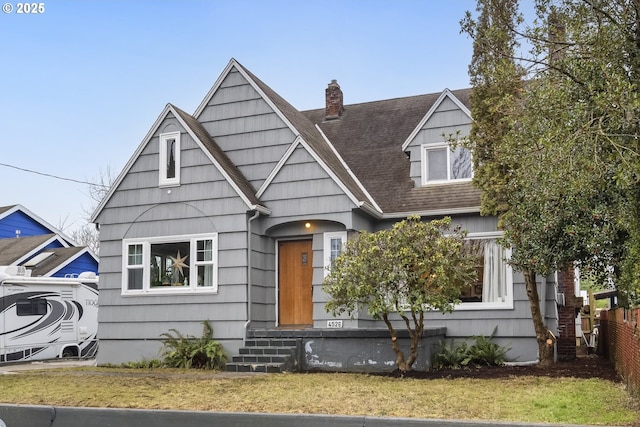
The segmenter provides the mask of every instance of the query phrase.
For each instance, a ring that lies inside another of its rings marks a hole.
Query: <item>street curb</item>
[[[460,420],[426,419],[383,417],[298,414],[246,413],[232,412],[228,413],[195,411],[98,408],[59,407],[47,406],[0,404],[0,419],[9,427],[128,427],[197,427],[206,426],[243,427],[249,426],[272,427],[377,427],[397,426],[401,427],[434,426],[467,427],[506,426],[520,427],[529,426],[552,427],[580,427],[574,424],[542,424]]]

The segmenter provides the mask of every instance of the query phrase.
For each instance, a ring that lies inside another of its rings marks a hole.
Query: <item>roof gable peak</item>
[[[445,88],[426,114],[414,129],[402,146],[402,151],[405,151],[411,142],[432,116],[444,101],[446,98],[450,99],[471,121],[471,111],[447,88]]]
[[[114,182],[106,195],[91,216],[90,221],[95,223],[100,213],[130,170],[144,149],[149,143],[165,119],[171,116],[175,117],[181,126],[209,158],[212,162],[250,209],[257,209],[267,214],[269,210],[259,205],[255,196],[255,192],[248,188],[249,184],[241,181],[247,181],[243,176],[239,176],[240,172],[234,170],[231,174],[228,169],[236,167],[218,147],[201,125],[195,118],[172,104],[168,102],[149,131]]]

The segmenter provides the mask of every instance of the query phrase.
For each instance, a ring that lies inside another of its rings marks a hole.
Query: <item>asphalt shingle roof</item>
[[[5,266],[12,265],[27,254],[39,247],[49,240],[56,236],[53,234],[43,234],[45,235],[40,235],[17,238],[8,238],[0,239],[0,265]]]
[[[470,183],[456,183],[425,187],[414,187],[409,171],[410,163],[402,149],[402,145],[442,94],[436,93],[349,105],[345,105],[343,115],[337,120],[325,121],[325,108],[300,112],[251,72],[243,67],[246,72],[314,150],[357,199],[371,205],[369,194],[386,215],[403,214],[417,212],[456,210],[480,210],[480,191]],[[468,107],[470,89],[452,90],[453,95]],[[318,126],[346,164],[346,168],[315,126]],[[347,168],[356,176],[358,183],[353,179]],[[357,183],[363,186],[366,192]]]
[[[35,277],[38,276],[43,276],[56,269],[67,262],[67,261],[86,249],[85,247],[70,247],[66,248],[47,249],[40,253],[49,252],[53,254],[33,267],[31,267],[32,272],[31,275]]]
[[[440,211],[450,209],[472,209],[480,206],[480,191],[470,183],[456,183],[424,187],[415,187],[410,177],[410,162],[401,147],[438,99],[441,93],[429,94],[357,104],[345,105],[343,115],[338,120],[324,121],[325,109],[305,111],[305,115],[312,123],[317,123],[356,176],[386,214],[431,211]],[[470,89],[451,91],[462,103],[468,106]]]

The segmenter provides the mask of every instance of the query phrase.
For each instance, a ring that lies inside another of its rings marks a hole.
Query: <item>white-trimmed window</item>
[[[180,132],[172,132],[160,134],[159,141],[159,186],[171,186],[180,184]]]
[[[217,292],[217,233],[199,235],[158,237],[142,239],[127,239],[123,241],[123,273],[122,290],[123,294],[191,292]]]
[[[342,253],[343,247],[347,240],[347,231],[342,231],[340,232],[334,232],[324,233],[324,274],[325,276],[329,274],[329,269],[333,260]]]
[[[513,308],[513,273],[508,261],[511,255],[511,249],[504,248],[497,240],[500,236],[495,233],[468,234],[468,239],[474,241],[478,256],[477,278],[475,283],[465,288],[460,298],[461,302],[455,309],[508,309]]]
[[[434,144],[425,144],[421,146],[422,184],[424,185],[454,181],[470,180],[473,174],[473,170],[471,152],[463,147],[459,146],[452,150],[448,143],[443,142]]]

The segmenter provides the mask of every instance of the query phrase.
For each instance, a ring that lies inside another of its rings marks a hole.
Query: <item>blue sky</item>
[[[0,206],[20,204],[55,226],[65,225],[68,232],[84,224],[95,203],[90,199],[87,185],[22,171],[7,165],[80,181],[96,182],[110,170],[114,176],[119,174],[166,104],[170,102],[192,114],[232,57],[236,59],[299,110],[324,107],[324,88],[335,78],[343,90],[345,104],[357,103],[467,87],[472,41],[460,31],[459,22],[466,10],[475,11],[475,0],[224,0],[194,1],[162,0],[97,0],[91,1],[45,0],[43,14],[16,14],[17,2],[9,1],[14,11],[0,14],[1,68],[0,75],[0,128],[3,134],[0,155]]]

